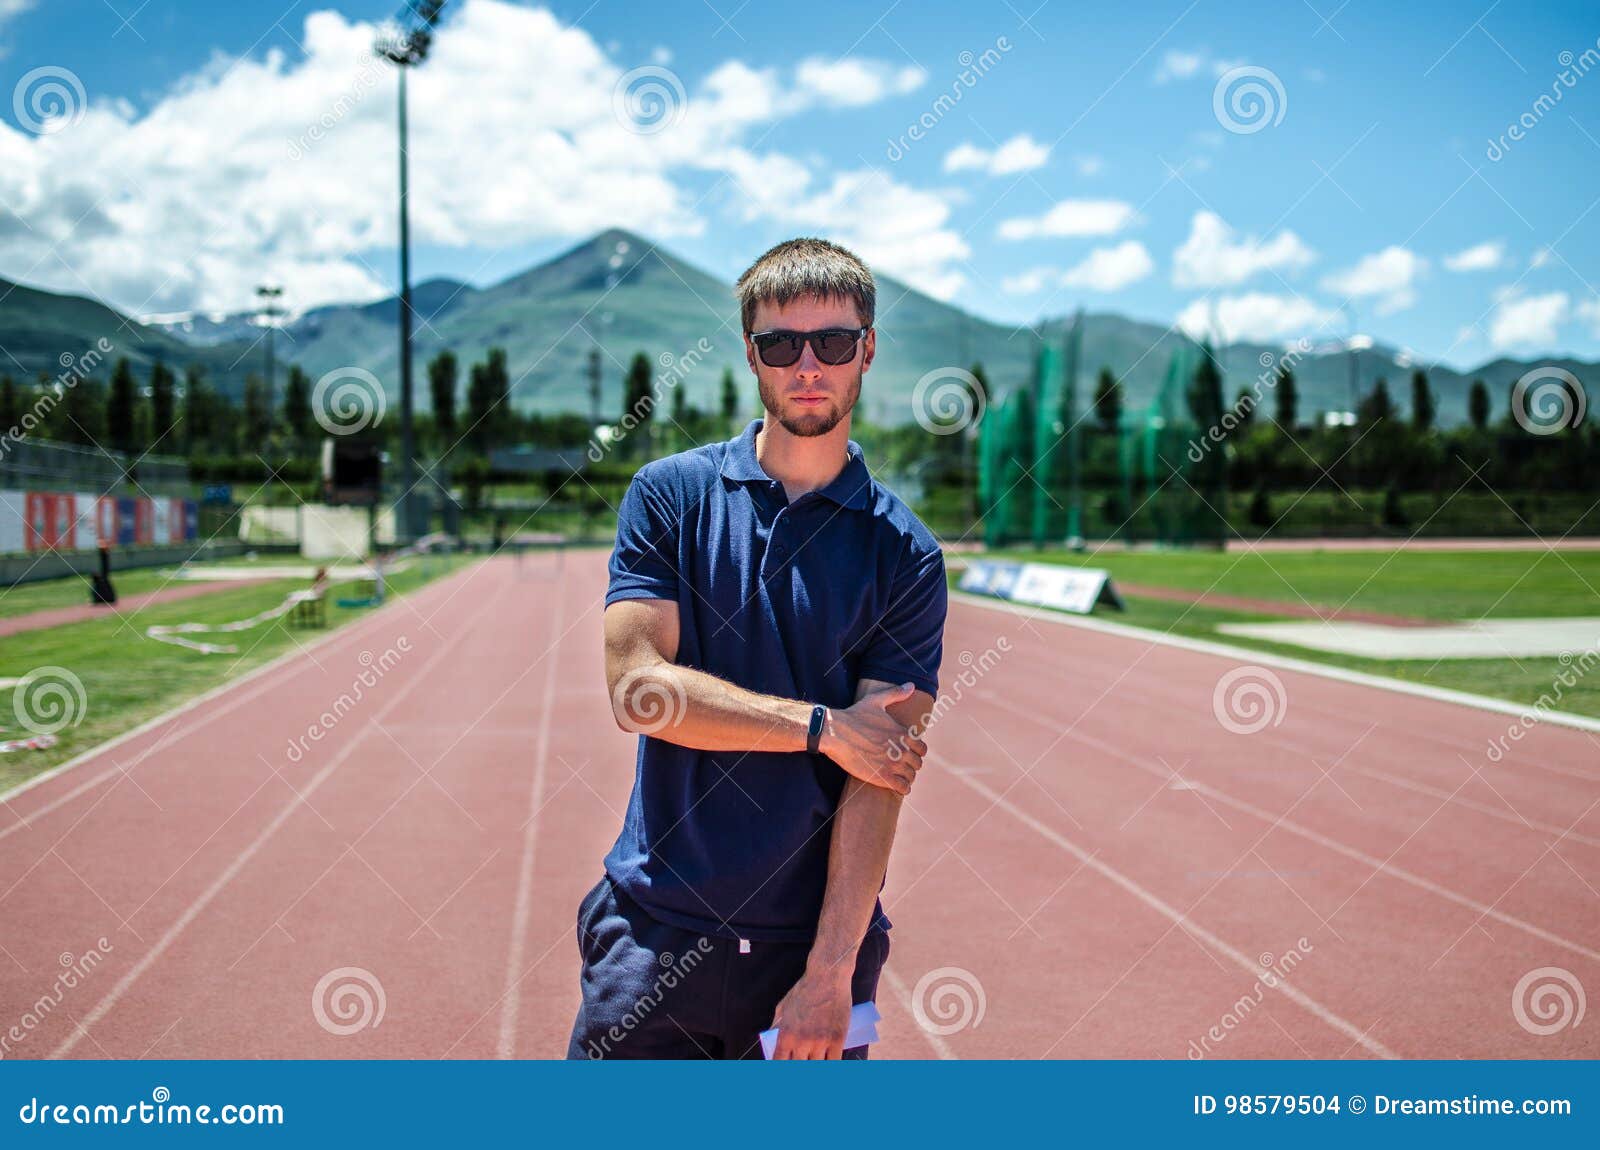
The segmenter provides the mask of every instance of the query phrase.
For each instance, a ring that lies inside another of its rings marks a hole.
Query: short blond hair
[[[821,238],[801,237],[778,244],[759,257],[737,280],[734,291],[740,306],[743,330],[748,334],[752,331],[757,306],[763,302],[783,306],[797,299],[809,297],[848,300],[856,306],[863,326],[872,327],[875,318],[876,286],[871,272],[861,260],[846,248]]]

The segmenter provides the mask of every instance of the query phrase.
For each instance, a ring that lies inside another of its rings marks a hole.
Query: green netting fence
[[[1176,546],[1221,546],[1228,536],[1223,448],[1207,434],[1221,417],[1222,377],[1208,348],[1185,345],[1173,353],[1160,391],[1142,408],[1122,410],[1113,421],[1102,417],[1082,388],[1081,318],[1059,346],[1048,342],[1040,345],[1031,379],[991,399],[978,432],[978,499],[985,543],[991,547],[1076,545],[1087,539]]]

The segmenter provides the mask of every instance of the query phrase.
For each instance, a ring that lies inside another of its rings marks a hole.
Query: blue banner
[[[156,1144],[211,1126],[231,1136],[299,1145],[443,1147],[485,1134],[518,1146],[654,1141],[675,1145],[702,1136],[756,1147],[873,1144],[989,1147],[1004,1139],[1067,1147],[1094,1142],[1183,1145],[1409,1146],[1595,1145],[1600,1135],[1600,1064],[1593,1062],[1076,1062],[729,1064],[717,1067],[666,1063],[152,1061],[0,1064],[0,1139],[8,1146],[42,1145],[79,1134],[114,1144]]]

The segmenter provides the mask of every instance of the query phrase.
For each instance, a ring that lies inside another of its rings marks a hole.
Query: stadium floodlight
[[[277,320],[286,313],[279,301],[285,292],[281,285],[263,283],[256,288],[256,295],[263,301],[257,312],[266,327],[266,398],[268,412],[273,411],[276,404],[274,338]]]
[[[422,63],[431,47],[433,29],[447,0],[421,0],[405,5],[393,23],[382,28],[374,43],[374,53],[392,62],[398,69],[399,203],[400,305],[399,309],[400,361],[401,497],[396,512],[396,541],[407,545],[420,534],[412,514],[417,473],[413,419],[412,320],[409,249],[408,200],[407,70]]]

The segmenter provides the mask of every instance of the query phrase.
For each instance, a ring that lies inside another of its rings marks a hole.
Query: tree
[[[1120,425],[1123,402],[1122,387],[1109,367],[1103,367],[1098,374],[1093,402],[1096,417],[1103,430],[1114,433]]]
[[[90,379],[83,379],[63,390],[59,410],[62,417],[50,434],[70,443],[93,446],[104,443],[108,436],[106,411],[107,401],[104,386]]]
[[[1210,347],[1206,345],[1202,350],[1202,355],[1194,373],[1187,397],[1190,412],[1202,431],[1215,429],[1220,433],[1220,424],[1223,411],[1222,386],[1222,376]]]
[[[215,396],[204,378],[203,368],[196,364],[190,364],[186,370],[185,378],[183,443],[186,454],[192,457],[202,448],[211,444],[216,434],[215,415]]]
[[[507,362],[507,352],[502,348],[490,348],[487,355],[486,368],[487,383],[491,401],[488,423],[490,429],[489,440],[491,446],[504,444],[510,437],[515,424],[515,415],[511,400],[511,383]]]
[[[175,374],[159,359],[152,367],[150,379],[151,442],[163,442],[166,453],[179,449],[177,438],[167,439],[175,425]]]
[[[458,369],[457,358],[450,350],[443,350],[428,364],[428,370],[431,404],[435,426],[446,442],[442,445],[447,450],[456,433],[456,396]]]
[[[652,363],[649,356],[640,350],[633,357],[626,377],[624,391],[623,434],[632,436],[633,429],[637,428],[638,438],[631,453],[636,457],[649,455],[651,418],[655,401],[652,379]]]
[[[1297,410],[1298,400],[1296,379],[1288,364],[1280,361],[1274,386],[1276,402],[1275,422],[1287,433],[1293,433],[1297,424],[1298,415]]]
[[[12,376],[6,375],[0,378],[0,435],[6,435],[21,422],[23,411],[23,404],[21,394]]]
[[[1426,432],[1432,428],[1436,417],[1436,408],[1435,401],[1429,386],[1426,373],[1419,368],[1412,374],[1412,425],[1418,432]]]
[[[725,367],[721,380],[720,405],[721,418],[731,431],[735,425],[738,417],[739,399],[734,373],[731,367]]]
[[[1486,384],[1481,378],[1473,382],[1469,394],[1469,419],[1473,428],[1479,431],[1487,430],[1490,414],[1490,395]]]
[[[1254,423],[1254,413],[1256,398],[1251,388],[1241,388],[1236,397],[1236,401],[1233,410],[1238,427],[1248,429]]]
[[[246,451],[257,453],[264,450],[271,431],[272,417],[265,383],[259,376],[252,373],[246,379],[243,396],[243,429]]]
[[[309,378],[299,365],[295,363],[289,370],[283,400],[283,419],[297,445],[303,445],[311,438],[313,417],[311,401],[311,386]]]
[[[1372,391],[1361,400],[1358,421],[1365,427],[1388,421],[1393,415],[1393,402],[1388,390],[1386,379],[1380,376],[1376,381]]]
[[[110,447],[118,451],[131,454],[137,450],[137,386],[130,361],[125,357],[120,357],[114,369],[105,411],[106,435]]]
[[[473,363],[469,370],[466,413],[468,422],[465,437],[476,452],[482,454],[487,451],[490,438],[490,420],[494,403],[493,386],[485,363]]]

